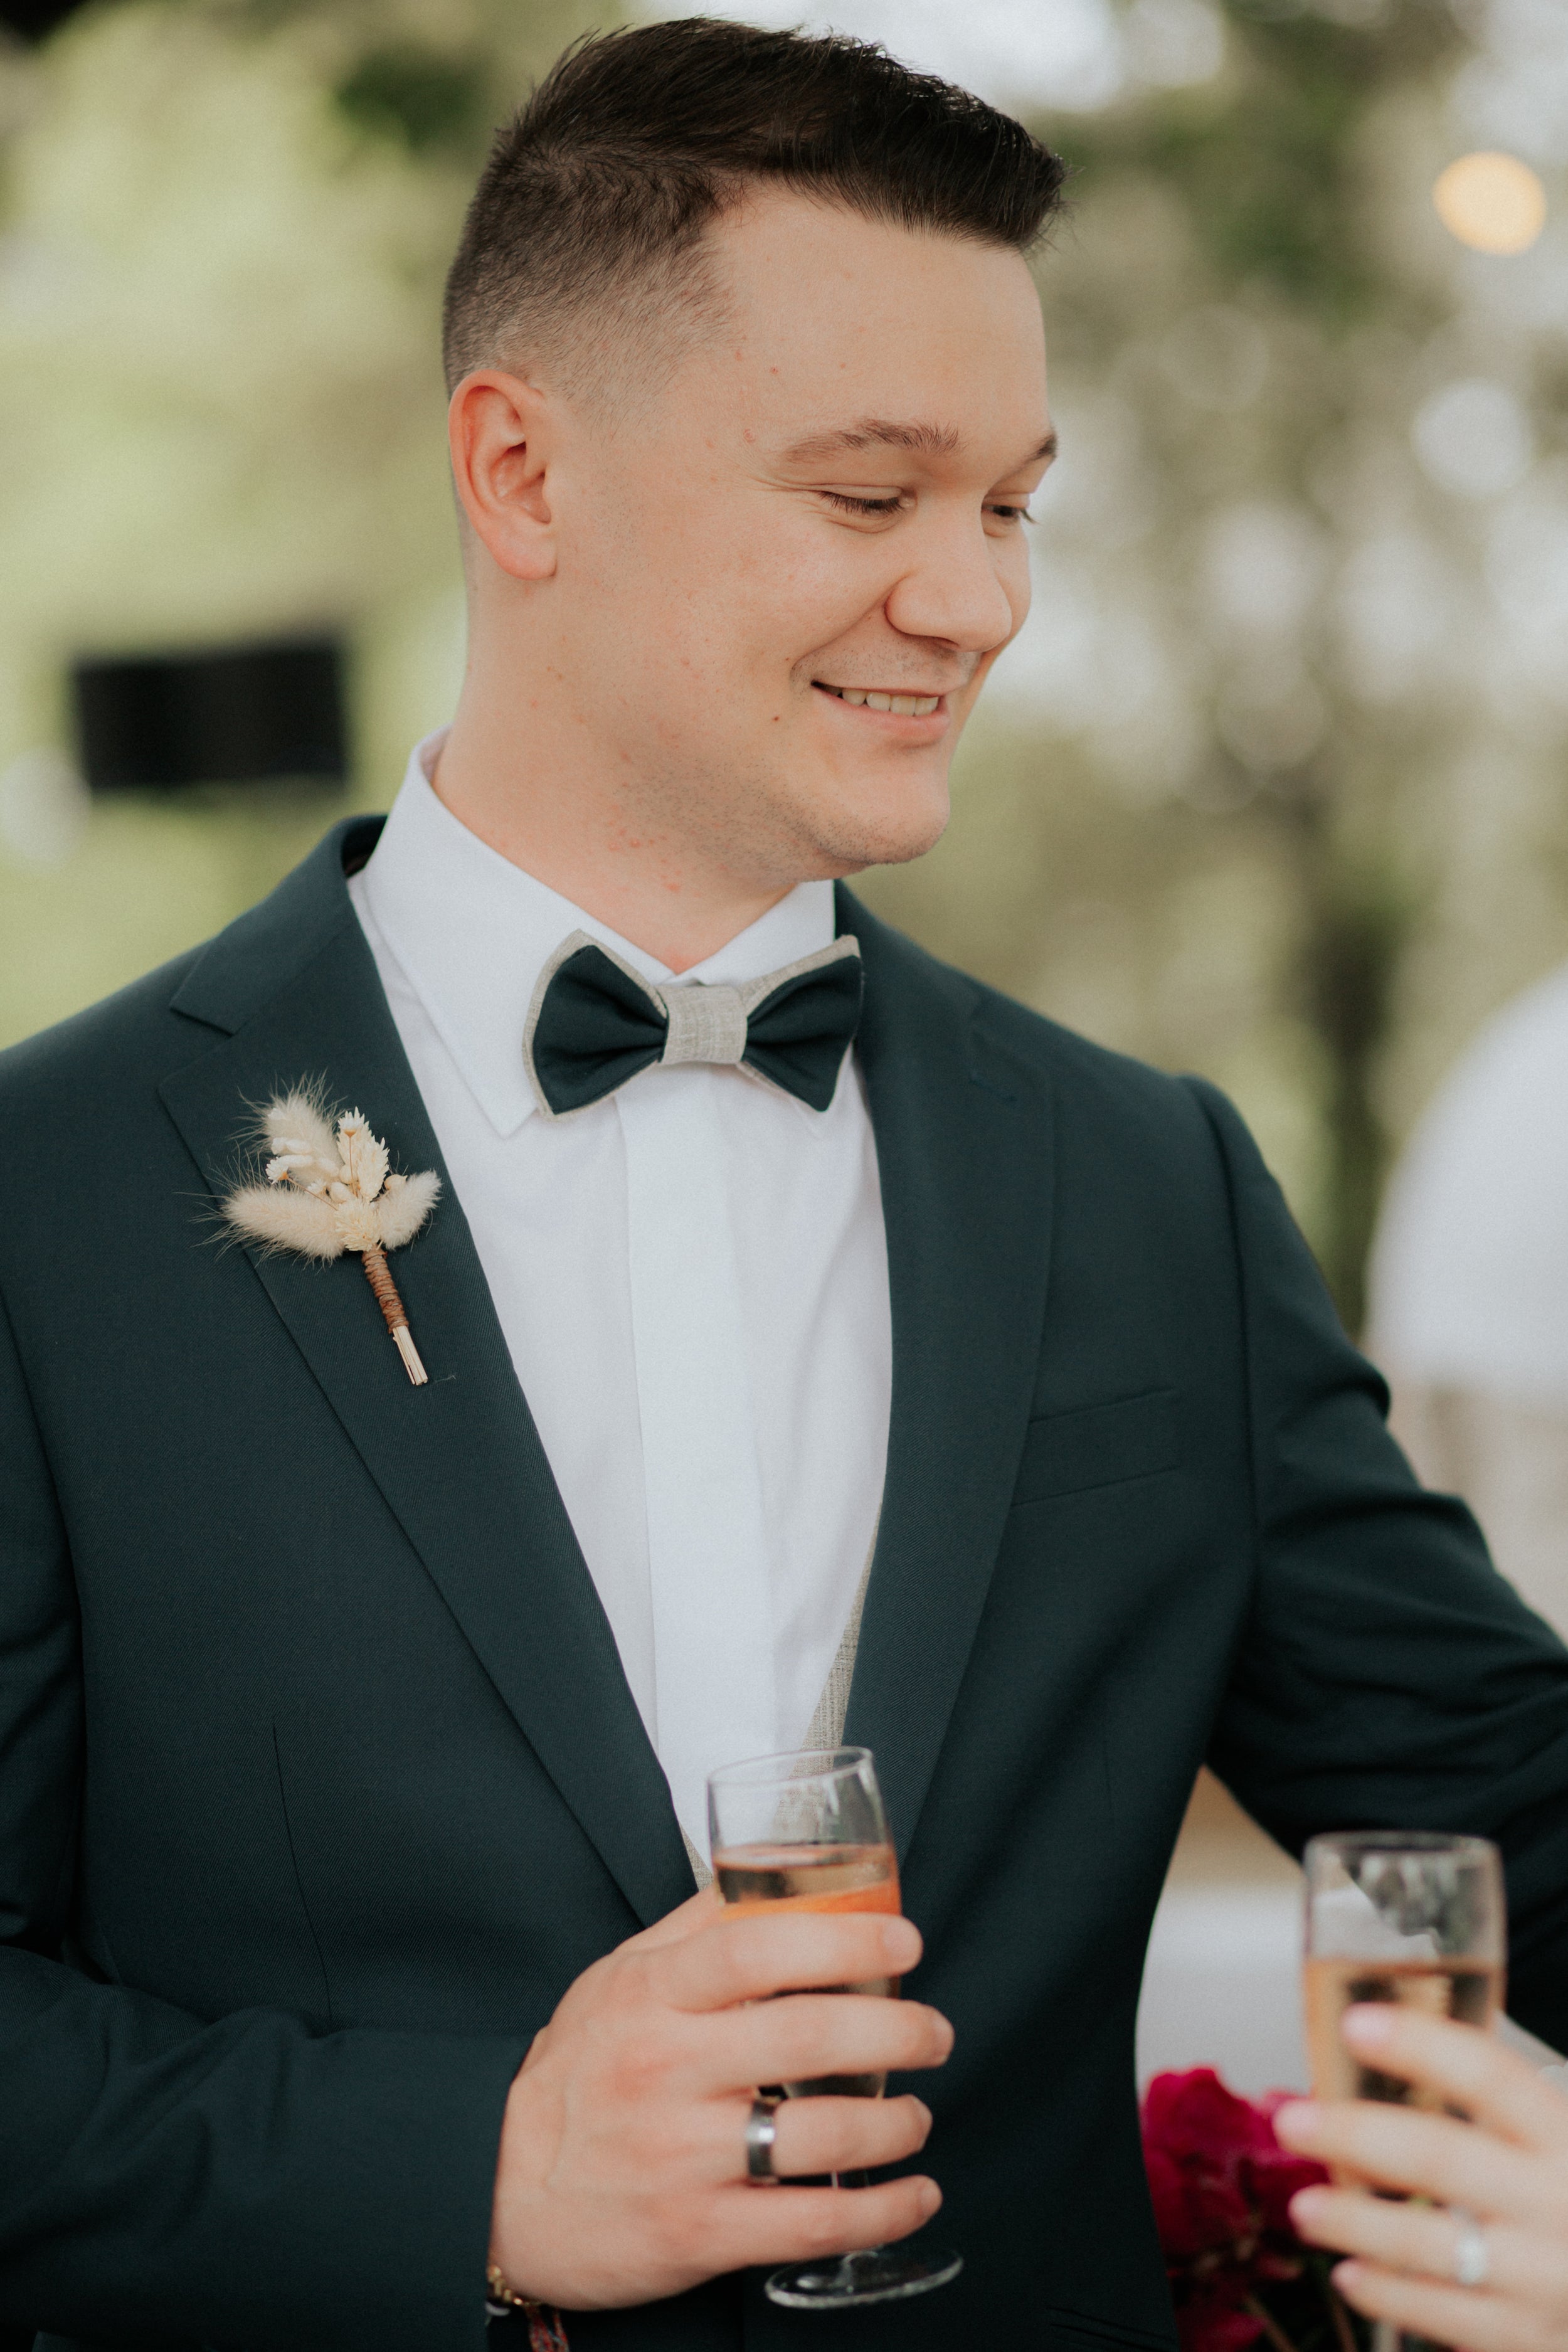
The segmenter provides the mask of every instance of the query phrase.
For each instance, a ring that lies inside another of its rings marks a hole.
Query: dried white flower
[[[334,1213],[334,1224],[345,1248],[362,1253],[381,1245],[380,1220],[374,1204],[351,1197],[339,1201]]]
[[[388,1152],[359,1109],[341,1115],[333,1126],[320,1095],[303,1087],[268,1103],[260,1122],[269,1153],[263,1169],[266,1183],[235,1187],[223,1202],[224,1220],[234,1233],[270,1249],[288,1249],[318,1262],[357,1252],[412,1381],[423,1385],[426,1381],[384,1253],[411,1240],[430,1214],[439,1195],[440,1179],[428,1170],[409,1177],[389,1173]]]

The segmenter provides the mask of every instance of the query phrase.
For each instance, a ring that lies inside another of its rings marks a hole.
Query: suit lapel
[[[1051,1125],[1047,1082],[988,1028],[986,993],[973,982],[935,964],[840,891],[839,929],[858,934],[866,967],[866,1010],[858,1042],[879,1156],[891,1291],[893,1370],[887,1486],[846,1723],[846,1738],[873,1748],[900,1854],[908,1851],[968,1660],[1015,1485],[1041,1343],[1050,1244]]]
[[[343,883],[342,847],[367,856],[375,833],[363,823],[337,829],[271,898],[215,940],[184,981],[174,1007],[220,1035],[161,1088],[163,1101],[215,1195],[231,1182],[249,1107],[304,1077],[322,1077],[334,1097],[357,1104],[389,1146],[395,1169],[439,1169],[445,1192],[429,1227],[395,1259],[396,1276],[430,1380],[427,1389],[411,1387],[357,1266],[252,1255],[256,1276],[500,1694],[639,1917],[651,1923],[690,1892],[690,1877],[665,1780],[626,1682],[613,1638],[518,1383],[476,1252]]]

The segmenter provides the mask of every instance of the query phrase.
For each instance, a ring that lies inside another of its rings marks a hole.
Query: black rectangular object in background
[[[0,25],[27,41],[41,42],[74,12],[79,0],[0,0]]]
[[[292,778],[340,784],[348,772],[341,646],[332,639],[316,637],[171,655],[78,661],[72,676],[81,769],[93,791],[162,790],[203,783],[247,783]]]

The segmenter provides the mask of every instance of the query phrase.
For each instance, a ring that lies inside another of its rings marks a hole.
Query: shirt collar
[[[429,782],[447,731],[443,728],[414,747],[402,785],[360,885],[373,921],[473,1095],[499,1135],[510,1135],[537,1109],[522,1062],[521,1041],[527,1011],[541,968],[566,937],[579,929],[615,950],[650,982],[673,981],[669,969],[487,845],[444,805]],[[805,881],[680,981],[742,984],[819,950],[836,937],[832,882]]]

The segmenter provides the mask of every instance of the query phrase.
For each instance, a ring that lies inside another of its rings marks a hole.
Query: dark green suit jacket
[[[319,1267],[216,1245],[212,1213],[255,1104],[310,1073],[365,1110],[405,1170],[440,1160],[343,882],[375,838],[364,821],[341,828],[271,898],[205,948],[0,1063],[0,2342],[287,2352],[479,2352],[491,2179],[505,2092],[532,2033],[584,1965],[692,1891],[677,1824],[451,1192],[396,1267],[431,1384],[412,1388],[352,1261]],[[875,1749],[928,1958],[913,1983],[956,2022],[952,2063],[921,2085],[963,2281],[921,2303],[842,2319],[778,2314],[747,2278],[640,2312],[572,2319],[573,2350],[1166,2347],[1173,2336],[1140,2164],[1131,2052],[1142,1948],[1187,1790],[1204,1757],[1285,1844],[1323,1827],[1381,1823],[1488,1832],[1510,1856],[1517,2013],[1547,2038],[1568,2042],[1568,1654],[1494,1574],[1466,1511],[1421,1491],[1383,1428],[1381,1384],[1342,1338],[1310,1257],[1237,1118],[1219,1096],[1090,1046],[923,955],[842,897],[868,974],[861,1050],[883,1181],[895,1346],[888,1483],[846,1733]]]

